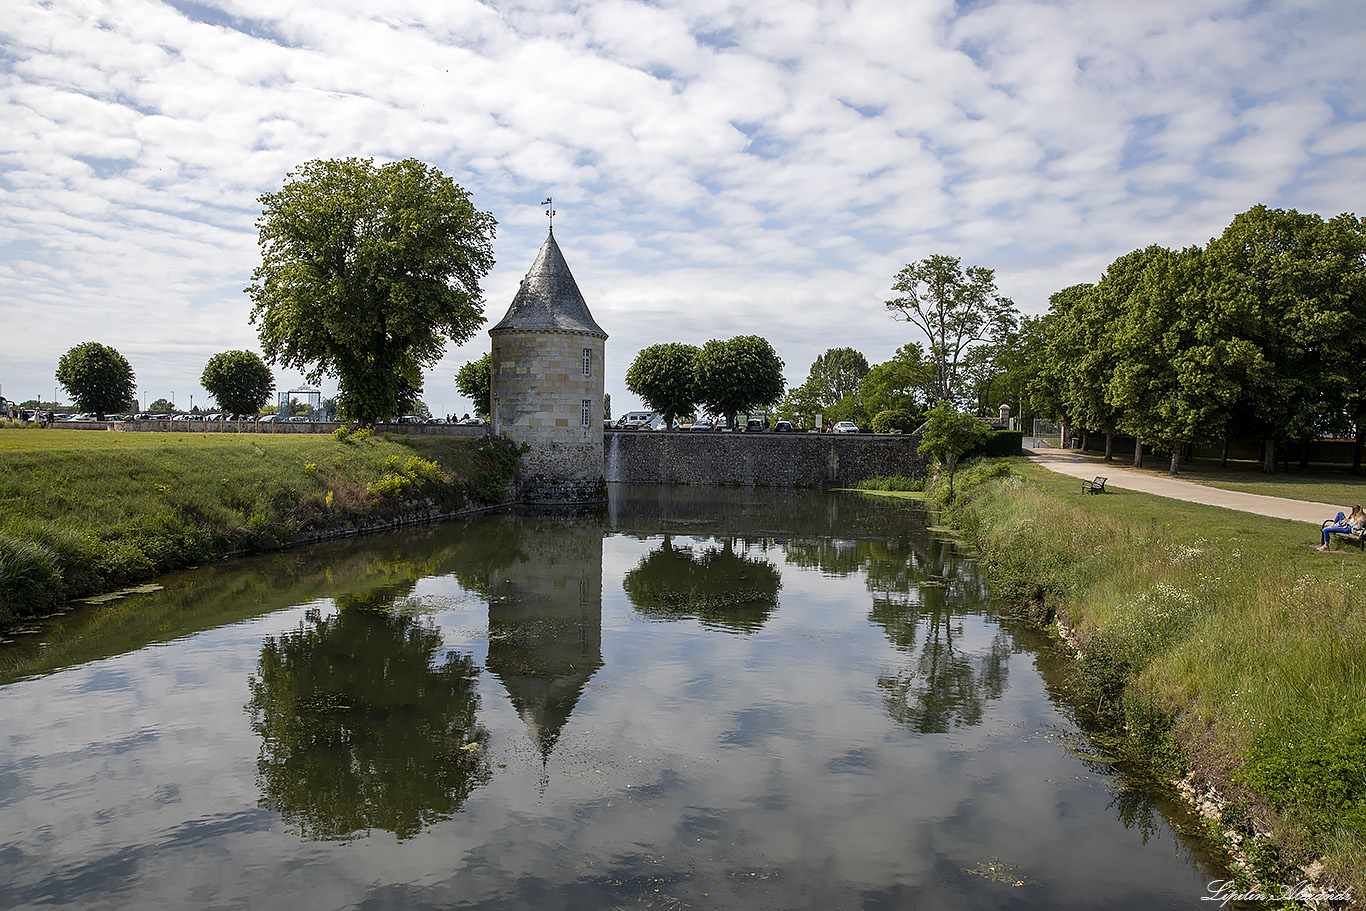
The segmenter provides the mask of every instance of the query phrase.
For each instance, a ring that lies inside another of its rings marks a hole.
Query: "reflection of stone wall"
[[[526,499],[536,502],[578,502],[604,499],[603,480],[603,412],[605,339],[584,333],[553,331],[507,330],[492,333],[491,386],[495,432],[530,448],[522,457],[519,478]],[[591,376],[583,375],[583,352],[585,348],[591,349]],[[590,401],[590,417],[586,427],[582,420],[582,401]]]
[[[921,435],[766,433],[707,433],[644,431],[609,431],[606,436],[607,480],[637,483],[780,487],[850,486],[861,480],[881,475],[925,476],[927,459],[916,452]]]

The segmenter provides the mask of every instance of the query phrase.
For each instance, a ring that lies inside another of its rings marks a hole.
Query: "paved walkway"
[[[1024,449],[1024,454],[1037,464],[1051,471],[1088,480],[1098,476],[1107,478],[1106,486],[1142,492],[1175,499],[1238,510],[1265,516],[1308,522],[1317,525],[1343,508],[1339,505],[1318,503],[1218,489],[1175,478],[1156,476],[1132,470],[1117,461],[1106,463],[1101,456],[1069,450],[1043,449]]]

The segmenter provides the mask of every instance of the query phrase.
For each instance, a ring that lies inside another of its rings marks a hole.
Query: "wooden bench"
[[[1091,481],[1082,480],[1082,492],[1098,494],[1105,492],[1105,485],[1107,478],[1103,477],[1096,477]]]
[[[1349,543],[1354,544],[1366,552],[1366,531],[1357,533],[1337,532],[1331,533],[1330,542],[1331,543],[1332,538],[1339,538],[1344,540]],[[1320,528],[1326,528],[1339,523],[1334,518],[1323,522]]]

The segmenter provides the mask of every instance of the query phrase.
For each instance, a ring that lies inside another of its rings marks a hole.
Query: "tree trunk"
[[[1229,438],[1226,436],[1223,441],[1221,460],[1220,464],[1222,469],[1227,467],[1228,456],[1230,445]]]
[[[1143,468],[1143,442],[1141,436],[1135,435],[1135,442],[1133,462],[1133,467],[1138,468]]]
[[[1109,462],[1113,460],[1113,451],[1114,433],[1112,431],[1106,433],[1105,456],[1105,461]]]
[[[1169,474],[1173,476],[1179,475],[1181,460],[1181,454],[1183,446],[1182,442],[1177,442],[1172,447],[1171,457],[1170,461]]]
[[[1275,473],[1275,460],[1276,450],[1274,438],[1266,437],[1263,443],[1263,473],[1269,475]]]
[[[1354,440],[1353,463],[1350,474],[1354,476],[1361,476],[1363,445],[1366,441],[1366,427],[1359,418],[1356,422],[1356,430]]]

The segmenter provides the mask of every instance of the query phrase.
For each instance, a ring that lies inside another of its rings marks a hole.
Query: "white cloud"
[[[0,361],[0,380],[9,390],[49,388],[56,359],[72,344],[94,337],[125,351],[144,385],[185,391],[213,352],[254,345],[245,287],[255,262],[256,197],[279,187],[289,169],[315,156],[419,157],[450,173],[499,219],[498,268],[486,283],[487,316],[500,317],[544,234],[541,198],[556,197],[558,237],[609,340],[610,386],[620,412],[633,404],[620,379],[633,353],[648,344],[758,332],[773,340],[795,384],[825,347],[856,346],[876,363],[911,336],[880,307],[899,265],[938,251],[997,269],[999,286],[1029,312],[1041,312],[1051,291],[1096,277],[1113,257],[1150,243],[1200,244],[1255,202],[1334,214],[1358,206],[1366,116],[1355,52],[1366,29],[1358,4],[1165,0],[1135,5],[999,0],[959,13],[948,0],[606,2],[573,6],[561,0],[299,4],[238,0],[196,6],[205,22],[151,0],[19,2],[0,31],[0,323],[27,326],[25,350]],[[437,412],[469,410],[450,383],[454,368],[488,348],[484,333],[451,350],[429,375],[427,398]]]

